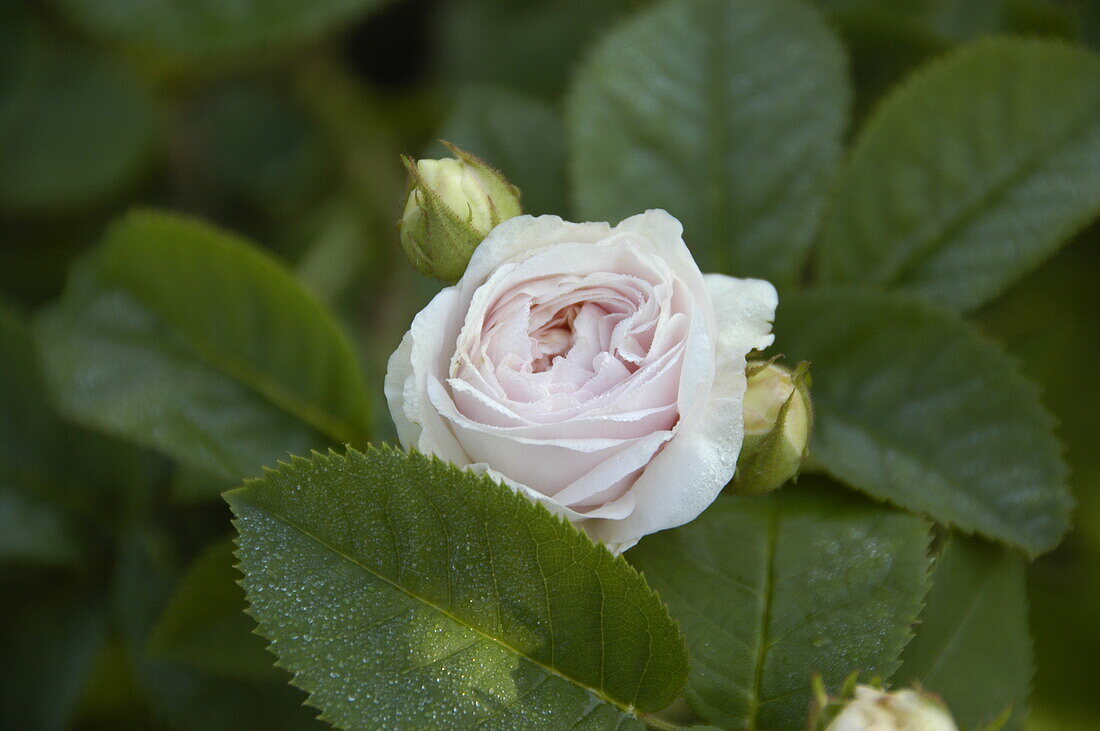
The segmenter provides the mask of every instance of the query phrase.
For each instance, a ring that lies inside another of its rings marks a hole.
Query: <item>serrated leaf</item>
[[[240,534],[238,555],[252,613],[276,655],[328,721],[342,728],[464,727],[478,722],[487,728],[642,727],[635,714],[664,708],[679,694],[688,670],[683,638],[654,593],[625,562],[592,543],[583,533],[503,486],[416,453],[406,454],[387,449],[299,458],[227,495]]]
[[[196,222],[167,214],[140,212],[128,215],[111,228],[101,249],[73,275],[62,301],[38,318],[37,329],[49,383],[63,412],[84,423],[158,449],[193,467],[234,480],[291,452],[334,441],[365,444],[369,421],[367,395],[359,365],[349,343],[330,314],[279,264],[241,239]]]
[[[0,88],[0,209],[22,215],[88,205],[118,192],[136,177],[149,157],[153,134],[153,112],[147,94],[127,70],[99,54],[72,43],[63,44],[48,37],[27,21],[17,2],[5,8],[4,21],[6,37],[1,40],[6,58]]]
[[[572,143],[571,166],[575,205],[581,219],[616,221],[652,207],[664,208],[683,222],[688,242],[702,269],[790,282],[799,275],[840,151],[850,95],[841,45],[811,7],[785,0],[673,0],[639,14],[607,36],[580,71],[569,98],[567,120]]]
[[[254,623],[245,613],[246,606],[244,592],[237,583],[239,575],[234,566],[232,541],[226,540],[211,545],[194,561],[181,578],[171,598],[151,631],[147,646],[150,656],[184,664],[213,675],[276,681],[284,677],[274,666],[274,659],[265,650],[265,641],[253,633]]]
[[[457,96],[455,105],[438,136],[481,158],[505,174],[509,181],[521,189],[524,213],[562,215],[566,211],[564,130],[561,120],[552,107],[544,102],[510,91],[488,87],[468,87]],[[438,157],[451,156],[441,145],[434,149]]]
[[[833,687],[857,669],[866,678],[894,671],[927,588],[929,526],[919,518],[848,495],[820,479],[761,498],[721,498],[690,525],[646,538],[627,555],[664,598],[685,632],[691,653],[692,672],[685,695],[692,708],[711,724],[738,729],[791,729],[804,727],[811,701],[811,679],[816,672]]]
[[[1075,368],[1076,360],[1100,355],[1100,329],[1096,325],[1096,313],[1100,311],[1100,290],[1095,286],[1100,270],[1100,225],[1095,227],[979,314],[979,321],[983,329],[1021,360],[1022,370],[1040,386],[1044,405],[1052,412],[1058,424],[1058,432],[1065,444],[1071,490],[1079,504],[1075,507],[1074,536],[1100,549],[1100,491],[1092,487],[1100,483],[1100,450],[1095,449],[1098,422],[1095,404],[1100,404],[1100,379],[1079,376]]]
[[[865,291],[823,290],[786,296],[777,319],[778,352],[812,362],[816,422],[810,453],[834,476],[872,496],[924,514],[942,523],[1021,547],[1032,556],[1055,547],[1067,529],[1071,501],[1066,484],[1066,469],[1050,416],[1039,402],[1037,390],[1007,354],[949,313],[910,297]]]
[[[387,0],[268,0],[262,3],[227,3],[220,0],[192,0],[182,3],[171,0],[144,0],[121,3],[116,0],[53,0],[53,4],[71,21],[85,30],[104,39],[121,42],[182,61],[198,63],[212,57],[260,51],[269,52],[315,38],[384,5]]]
[[[1020,729],[1025,715],[1033,669],[1026,594],[1024,557],[1012,550],[956,535],[951,537],[935,566],[932,587],[914,639],[905,650],[902,665],[890,681],[897,686],[919,685],[943,699],[961,728],[977,728],[993,722],[1007,708],[1013,708],[1006,729]]]
[[[979,42],[922,69],[883,102],[861,131],[829,204],[820,245],[820,271],[826,281],[903,289],[958,310],[968,310],[989,300],[1052,253],[1100,212],[1100,56],[1058,42],[998,39]]]

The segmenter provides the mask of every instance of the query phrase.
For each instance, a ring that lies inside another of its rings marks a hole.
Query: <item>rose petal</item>
[[[698,422],[680,431],[650,463],[631,489],[637,503],[635,510],[625,519],[618,521],[602,521],[585,525],[590,534],[609,544],[636,542],[641,536],[681,525],[697,517],[716,497],[733,476],[743,436],[742,402],[746,386],[745,357],[751,350],[766,348],[774,339],[770,329],[779,297],[771,284],[762,280],[738,279],[721,275],[706,275],[705,283],[714,305],[719,336],[716,357],[718,368]]]

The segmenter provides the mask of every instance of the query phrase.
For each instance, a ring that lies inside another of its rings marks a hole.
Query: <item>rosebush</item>
[[[893,709],[857,705],[844,719],[903,720],[929,702],[961,728],[1093,729],[1100,708],[1090,672],[1100,645],[1100,511],[1095,378],[1100,162],[1100,19],[1091,2],[1040,0],[817,0],[283,0],[267,3],[11,0],[0,20],[0,608],[0,719],[18,729],[611,728],[800,729],[840,717],[853,694]],[[768,479],[731,481],[741,441],[747,355],[756,374],[792,369],[782,405],[749,401],[752,436]],[[478,156],[425,170],[423,185],[458,182],[436,200],[404,184],[401,161],[456,156],[438,138]],[[436,219],[401,213],[408,202],[435,208]]]

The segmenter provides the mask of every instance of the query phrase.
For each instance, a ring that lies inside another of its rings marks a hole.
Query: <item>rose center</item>
[[[536,342],[538,356],[532,362],[532,372],[539,373],[548,370],[552,365],[555,358],[567,355],[574,345],[575,339],[574,322],[583,305],[579,303],[574,303],[557,311],[553,317],[542,325],[529,333]]]

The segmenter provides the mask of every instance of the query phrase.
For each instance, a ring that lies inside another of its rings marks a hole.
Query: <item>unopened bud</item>
[[[399,225],[401,244],[410,262],[422,274],[446,281],[454,281],[461,277],[475,248],[497,224],[522,213],[519,191],[499,172],[480,159],[448,143],[456,158],[412,160],[408,157],[402,157],[409,174],[409,190],[405,210]]]
[[[796,475],[807,452],[812,427],[813,413],[806,376],[808,364],[802,363],[793,371],[773,362],[749,364],[746,370],[748,382],[743,404],[744,438],[733,483],[733,491],[744,494],[761,494],[777,488]]]
[[[823,707],[824,713],[813,728],[828,731],[958,731],[956,724],[945,706],[937,697],[910,689],[906,689],[890,692],[868,685],[857,685],[848,700],[832,700]]]

